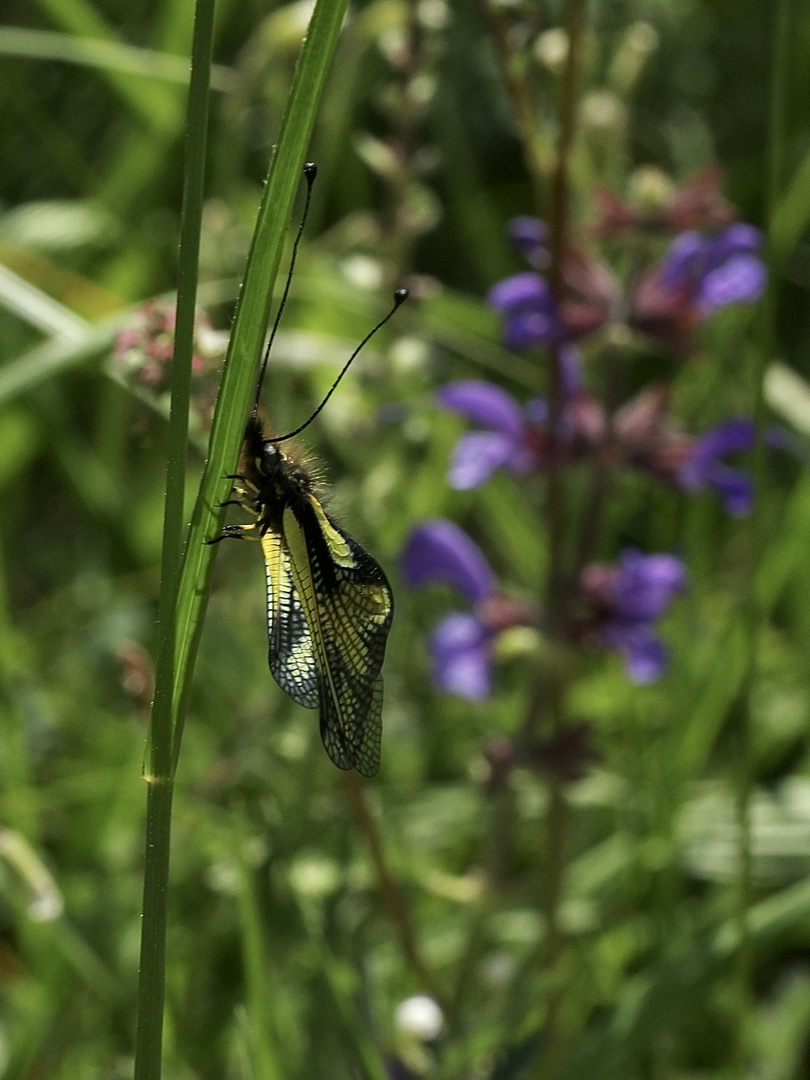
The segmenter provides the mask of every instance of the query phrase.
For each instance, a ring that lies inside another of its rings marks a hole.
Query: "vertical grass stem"
[[[197,0],[194,22],[181,225],[176,329],[172,369],[169,438],[164,517],[155,691],[148,741],[145,773],[148,784],[143,906],[135,1059],[135,1080],[157,1080],[161,1074],[163,1012],[164,1008],[170,840],[173,790],[171,705],[174,670],[176,608],[182,551],[189,407],[209,109],[209,89],[213,42],[214,0]]]

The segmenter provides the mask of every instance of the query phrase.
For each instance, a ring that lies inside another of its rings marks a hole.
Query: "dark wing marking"
[[[316,708],[319,702],[318,675],[311,637],[301,602],[290,570],[290,557],[279,534],[269,530],[262,536],[261,541],[266,567],[268,600],[269,665],[278,685],[298,703],[308,708]]]
[[[342,769],[356,768],[362,775],[373,776],[379,767],[381,735],[382,681],[380,675],[386,643],[393,616],[393,596],[380,565],[328,518],[317,499],[311,496],[295,510],[288,506],[283,517],[284,539],[290,554],[290,569],[301,603],[311,639],[317,673],[320,704],[320,727],[324,745],[333,762]]]

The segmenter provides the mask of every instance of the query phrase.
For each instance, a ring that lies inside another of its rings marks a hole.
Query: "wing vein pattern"
[[[281,533],[270,529],[261,539],[267,570],[270,668],[278,684],[297,702],[309,708],[320,706],[320,729],[323,743],[332,761],[342,769],[356,768],[362,775],[373,776],[378,770],[381,750],[383,683],[381,671],[386,642],[393,615],[393,596],[381,567],[368,553],[328,517],[317,499],[311,494],[298,507],[285,506]]]

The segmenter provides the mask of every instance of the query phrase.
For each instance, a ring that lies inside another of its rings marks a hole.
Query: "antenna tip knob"
[[[307,180],[311,183],[314,181],[317,175],[318,169],[317,165],[313,162],[305,163],[304,170],[304,174]]]
[[[395,308],[397,308],[408,299],[410,294],[408,289],[403,287],[396,290],[394,294],[394,302]]]

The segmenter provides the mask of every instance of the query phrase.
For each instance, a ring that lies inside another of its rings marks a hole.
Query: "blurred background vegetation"
[[[505,588],[536,598],[547,553],[519,484],[503,474],[475,493],[450,491],[445,470],[460,422],[435,408],[431,392],[448,378],[492,378],[521,399],[544,384],[533,360],[505,351],[485,291],[522,265],[503,235],[509,217],[544,209],[547,175],[529,176],[492,25],[507,13],[516,55],[528,57],[537,105],[537,155],[551,167],[558,123],[562,3],[525,1],[490,9],[460,0],[361,0],[346,23],[309,153],[320,175],[266,397],[273,425],[287,431],[314,408],[352,348],[384,310],[392,287],[409,277],[416,297],[365,353],[305,439],[323,461],[333,510],[390,573],[398,607],[387,656],[382,770],[362,791],[325,758],[314,715],[286,699],[267,672],[263,566],[254,547],[222,544],[196,673],[175,800],[166,1032],[169,1078],[446,1076],[451,1077],[803,1077],[810,1065],[810,778],[807,723],[810,698],[810,483],[803,460],[810,416],[810,379],[807,290],[809,12],[743,0],[591,0],[572,174],[574,219],[587,224],[598,185],[625,196],[640,168],[657,167],[677,184],[717,161],[728,200],[771,237],[775,272],[766,331],[750,309],[727,313],[705,336],[700,359],[676,376],[680,415],[690,430],[752,410],[763,348],[769,363],[769,400],[799,451],[768,460],[757,541],[750,522],[729,521],[710,495],[689,498],[634,480],[615,490],[613,538],[684,557],[692,586],[664,627],[673,662],[656,687],[629,687],[616,656],[589,656],[569,708],[591,724],[596,763],[564,792],[568,806],[562,964],[545,965],[548,794],[544,776],[518,768],[500,793],[487,786],[486,743],[518,730],[533,673],[520,649],[504,660],[493,699],[474,705],[433,691],[424,636],[450,602],[440,591],[410,595],[396,574],[398,553],[416,521],[441,514],[462,523],[486,551]],[[151,687],[165,467],[165,389],[128,371],[114,345],[147,300],[172,297],[176,274],[191,0],[142,0],[128,5],[80,0],[17,0],[5,6],[0,31],[0,493],[0,1077],[76,1079],[131,1076],[145,800],[141,771]],[[309,8],[220,3],[199,300],[212,324],[195,404],[189,488],[201,472],[222,332],[227,333],[262,186]],[[442,1004],[444,1032],[427,1042],[395,1018],[403,1000],[425,992]],[[754,565],[761,609],[755,669],[738,616]],[[738,855],[741,768],[751,817],[750,865],[741,872]],[[747,936],[739,943],[740,888],[750,909]],[[778,49],[778,19],[790,27]]]

